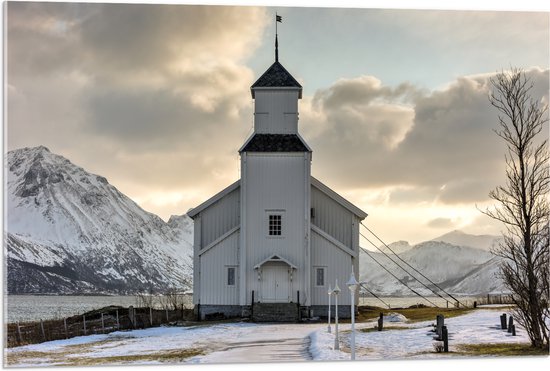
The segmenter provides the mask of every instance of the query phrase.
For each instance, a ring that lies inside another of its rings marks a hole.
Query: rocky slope
[[[7,214],[5,237],[7,252],[8,278],[8,293],[129,293],[153,288],[158,291],[171,287],[186,288],[192,274],[192,221],[186,216],[172,217],[167,224],[157,216],[141,209],[137,204],[120,192],[102,176],[91,174],[61,156],[52,153],[46,148],[41,146],[10,151],[7,155],[7,184],[6,188]]]

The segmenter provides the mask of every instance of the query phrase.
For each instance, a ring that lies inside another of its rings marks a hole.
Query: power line
[[[361,233],[359,234],[378,250],[406,273],[411,276],[414,280],[418,282],[426,288],[442,299],[448,301],[448,300],[432,289],[426,285],[426,284],[419,280],[411,273],[404,268],[383,251],[379,248],[365,236]]]
[[[394,252],[387,244],[383,241],[371,230],[367,227],[361,222],[359,223],[368,231],[379,241],[389,250],[400,260],[412,269],[419,274],[433,285],[443,292],[451,298],[456,301],[459,306],[461,304],[459,300],[442,288],[411,265]]]
[[[421,297],[437,308],[439,308],[437,305],[419,293],[402,281],[390,271],[376,259],[368,252],[368,250],[360,246],[359,246],[364,252],[394,278],[400,283],[406,287],[412,292],[418,296]],[[367,238],[363,236],[368,241],[370,242]]]
[[[384,301],[373,292],[368,289],[363,283],[360,283],[360,287],[361,287],[372,295],[377,299],[382,302],[382,303],[388,307],[388,309],[391,309],[391,306]]]

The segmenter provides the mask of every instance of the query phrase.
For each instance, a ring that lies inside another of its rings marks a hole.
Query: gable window
[[[236,276],[236,267],[227,267],[227,282],[226,280],[227,286],[235,286]]]
[[[317,287],[321,287],[325,286],[326,278],[326,267],[315,267],[315,286]]]
[[[281,236],[282,234],[282,215],[280,214],[270,214],[269,216],[268,235],[271,236]]]

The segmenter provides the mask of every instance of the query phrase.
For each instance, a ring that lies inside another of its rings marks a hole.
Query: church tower
[[[310,268],[310,188],[311,150],[298,133],[298,102],[302,97],[302,87],[278,60],[278,52],[276,48],[276,60],[251,87],[251,93],[254,100],[254,132],[239,151],[241,158],[241,226],[240,277],[247,278],[240,281],[241,305],[250,305],[252,298],[245,294],[255,291],[255,301],[279,303],[298,303],[309,306]]]
[[[311,175],[312,150],[299,134],[298,125],[299,119],[298,104],[302,96],[302,85],[279,63],[276,37],[274,62],[251,87],[251,94],[254,101],[254,131],[240,149],[241,178],[186,213],[194,220],[193,302],[198,317],[206,319],[223,317],[250,317],[256,321],[296,321],[300,318],[327,314],[327,289],[338,280],[341,284],[348,279],[352,270],[359,273],[359,223],[368,215]],[[340,317],[350,317],[351,296],[345,289],[340,296]]]

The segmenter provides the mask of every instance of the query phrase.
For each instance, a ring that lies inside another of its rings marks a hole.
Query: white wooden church
[[[226,317],[249,316],[260,318],[260,311],[267,311],[283,318],[292,319],[295,313],[301,317],[327,315],[329,284],[333,287],[337,278],[341,291],[339,298],[340,317],[349,317],[351,295],[345,284],[353,267],[357,276],[359,272],[359,223],[368,215],[311,175],[312,150],[298,133],[298,100],[302,98],[302,87],[278,60],[277,46],[275,61],[251,87],[251,94],[254,101],[254,132],[239,149],[242,178],[187,213],[194,221],[194,260],[193,299],[198,315],[202,318],[222,315]]]

